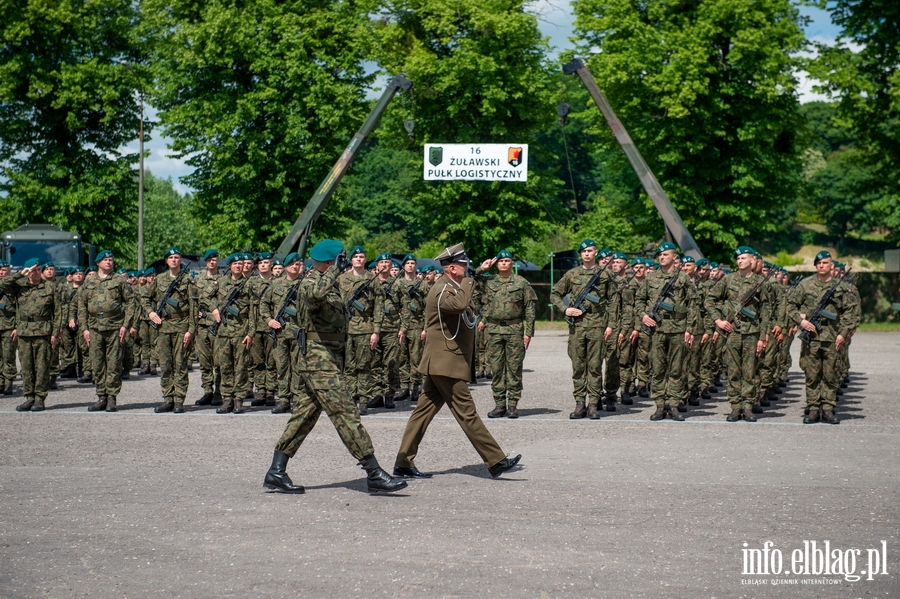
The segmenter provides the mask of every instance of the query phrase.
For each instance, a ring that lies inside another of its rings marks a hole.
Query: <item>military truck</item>
[[[70,266],[87,266],[94,263],[96,252],[95,246],[85,243],[79,233],[65,231],[58,227],[48,224],[26,224],[12,231],[3,232],[0,236],[0,258],[9,262],[14,270],[20,270],[29,259],[38,258],[42,263],[52,261],[59,272]]]

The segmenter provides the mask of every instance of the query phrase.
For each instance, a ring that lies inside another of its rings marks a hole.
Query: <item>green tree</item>
[[[533,143],[535,132],[554,117],[549,73],[543,61],[547,47],[538,30],[535,16],[527,13],[522,0],[388,0],[384,9],[383,25],[377,32],[380,45],[379,63],[390,73],[405,72],[414,84],[413,90],[399,99],[402,109],[416,121],[416,139],[425,142],[454,143]],[[464,241],[474,258],[492,255],[503,246],[515,250],[529,237],[542,235],[552,227],[552,214],[560,208],[546,201],[556,196],[561,182],[556,177],[532,169],[527,184],[471,181],[423,182],[409,191],[433,238],[448,242]],[[392,139],[397,146],[409,143],[394,127],[382,139]],[[415,161],[416,171],[421,173],[423,158],[420,152]],[[541,149],[531,146],[532,157]]]
[[[24,0],[0,2],[0,209],[10,222],[45,222],[81,232],[87,241],[116,251],[121,256],[134,256],[134,240],[137,216],[137,194],[133,166],[137,155],[122,155],[118,149],[138,136],[138,110],[135,89],[141,84],[118,62],[141,55],[133,34],[137,17],[133,3],[110,0],[62,0],[55,2]]]
[[[786,203],[792,203],[798,188],[802,148],[795,142],[802,123],[797,115],[796,79],[793,73],[799,63],[795,55],[805,44],[799,13],[790,0],[693,0],[686,2],[611,0],[575,0],[576,32],[584,53],[600,49],[588,59],[589,67],[703,251],[719,259],[747,237],[779,227],[773,218]],[[588,105],[601,131],[607,129],[598,110]]]
[[[192,194],[182,195],[175,189],[171,178],[163,179],[154,176],[149,172],[145,172],[145,262],[150,263],[161,258],[168,248],[176,244],[184,254],[201,254],[213,244],[206,236],[193,214],[195,210],[195,198]]]
[[[367,115],[366,88],[373,79],[363,69],[363,61],[371,57],[371,33],[368,28],[371,5],[350,0],[327,2],[323,0],[233,2],[226,0],[145,0],[142,4],[146,18],[145,36],[156,40],[151,60],[157,83],[154,101],[164,130],[173,140],[173,149],[196,170],[183,181],[196,190],[195,209],[206,233],[222,247],[276,247]],[[340,234],[345,227],[339,202],[331,202],[316,227],[316,235]]]

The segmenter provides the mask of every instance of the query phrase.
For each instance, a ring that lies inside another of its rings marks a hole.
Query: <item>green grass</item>
[[[804,262],[803,258],[798,258],[793,256],[785,250],[780,250],[777,254],[774,260],[774,263],[779,266],[786,267],[794,266],[802,264]]]
[[[861,323],[858,329],[861,332],[900,332],[900,322],[887,322],[883,323]]]

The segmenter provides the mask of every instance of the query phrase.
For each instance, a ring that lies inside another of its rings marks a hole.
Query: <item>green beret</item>
[[[42,264],[42,270],[52,267],[56,268],[53,262],[47,262]]]
[[[110,258],[114,258],[113,253],[109,250],[101,250],[96,256],[95,260],[95,264],[105,259]]]
[[[644,259],[639,257],[635,257],[631,262],[631,266],[644,265],[645,263]]]
[[[181,255],[181,253],[180,249],[176,246],[171,246],[164,254],[164,259],[174,255]]]
[[[623,252],[618,252],[618,251],[612,253],[612,258],[614,259],[625,260],[627,263],[627,255]]]
[[[724,274],[731,274],[732,270],[728,268],[724,268],[722,269]]]
[[[352,258],[353,256],[357,254],[361,254],[365,255],[365,251],[362,246],[357,245],[353,247],[348,257],[348,258]]]
[[[734,250],[733,253],[734,259],[741,255],[746,254],[755,255],[755,250],[748,246],[740,246]]]
[[[153,276],[155,275],[155,271],[151,266],[143,271],[143,276],[147,277],[149,276]]]
[[[696,261],[696,263],[697,267],[701,268],[710,264],[709,260],[705,258],[702,258]]]
[[[581,242],[578,251],[579,253],[589,247],[597,248],[597,242],[591,239],[586,239]]]
[[[282,260],[276,259],[274,259],[272,260],[273,266],[283,266],[283,264]]]
[[[393,261],[393,255],[389,252],[384,252],[380,254],[375,258],[375,262],[376,262],[384,260],[388,260]]]
[[[837,261],[833,261],[834,268],[835,267],[841,270],[842,270],[845,268],[845,264],[841,262]]]
[[[409,261],[412,261],[417,262],[417,259],[413,254],[409,253],[403,257],[402,263],[404,264]]]
[[[613,252],[608,248],[604,248],[598,252],[598,257],[602,259],[612,256]]]
[[[25,268],[29,268],[40,265],[40,262],[38,258],[32,258],[25,262],[25,263],[23,267]]]
[[[228,266],[235,262],[243,260],[243,253],[233,253],[224,260],[224,265]]]
[[[78,266],[73,266],[72,268],[71,266],[72,274],[82,274],[84,273],[84,269],[82,267]]]
[[[118,274],[125,274],[128,272],[126,268],[120,268],[115,272]]]
[[[401,266],[400,262],[396,261],[398,260],[393,260],[392,263],[392,267],[395,268],[400,268]]]
[[[273,255],[269,252],[261,252],[257,255],[256,260],[258,262],[264,260],[271,260]]]
[[[296,252],[291,252],[284,258],[283,265],[287,266],[295,262],[301,261],[300,255]]]
[[[496,259],[511,259],[513,258],[512,253],[505,249],[503,249],[496,255]]]
[[[10,266],[9,262],[8,262],[4,260],[0,260],[0,268],[8,267]]]
[[[710,261],[709,264],[710,268],[713,269],[719,268],[719,263],[714,261]]]
[[[655,253],[658,255],[665,251],[673,251],[677,250],[677,246],[674,243],[666,241],[661,243],[658,247]]]
[[[98,271],[98,267],[95,265],[93,265],[86,268],[85,273],[93,272],[97,272]]]
[[[219,255],[218,250],[213,248],[214,249],[209,249],[204,253],[203,260],[206,261],[214,257],[218,257]]]
[[[72,274],[73,272],[73,267],[66,267],[63,272],[64,276],[68,276]]]
[[[137,271],[132,270],[128,270],[126,274],[127,277],[136,277],[138,276]]]
[[[252,253],[243,253],[241,258],[245,261],[254,261],[254,259]]]
[[[688,255],[683,255],[680,260],[684,263],[695,263],[695,260],[692,256]]]
[[[327,239],[319,242],[311,248],[309,254],[312,259],[319,262],[328,262],[334,260],[343,250],[343,246],[340,241],[329,239]]]
[[[824,259],[831,258],[832,258],[831,254],[826,250],[822,250],[816,254],[814,261],[814,264],[818,264],[818,262]]]
[[[773,269],[774,265],[770,262],[766,261],[764,261],[763,266],[767,269]]]

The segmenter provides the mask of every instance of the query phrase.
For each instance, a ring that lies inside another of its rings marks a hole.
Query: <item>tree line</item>
[[[194,191],[181,197],[168,181],[147,178],[148,260],[158,235],[191,247],[276,248],[370,109],[379,86],[391,74],[404,73],[415,85],[397,96],[318,223],[313,235],[372,245],[373,250],[433,252],[447,242],[464,241],[475,256],[487,256],[504,247],[541,265],[549,253],[571,248],[584,236],[623,250],[639,250],[663,237],[663,225],[581,82],[560,72],[567,55],[556,57],[539,30],[533,4],[519,0],[254,0],[144,0],[124,3],[111,0],[26,1],[0,4],[0,226],[7,229],[25,222],[49,222],[83,233],[88,241],[115,250],[127,260],[136,254],[136,156],[120,149],[137,137],[140,98],[156,110],[157,120],[146,125],[149,135],[164,134],[194,171],[182,181]],[[688,1],[572,0],[577,48],[706,255],[722,259],[737,244],[779,236],[796,221],[824,223],[835,236],[900,236],[900,198],[896,186],[900,157],[900,55],[900,6],[885,0],[835,0],[826,7],[843,34],[835,46],[816,45],[805,37],[797,2],[786,0],[694,0]],[[529,143],[530,173],[526,184],[422,181],[423,143]],[[807,70],[833,100],[800,105],[796,75]]]

